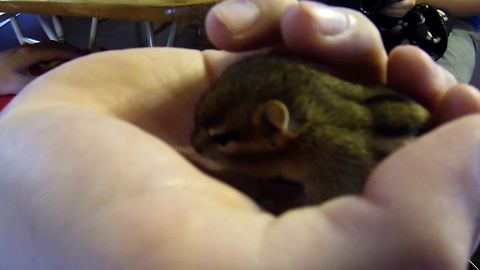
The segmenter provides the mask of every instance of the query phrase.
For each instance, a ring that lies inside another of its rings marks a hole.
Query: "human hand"
[[[393,17],[400,18],[406,15],[416,4],[416,0],[402,0],[400,1],[392,4],[388,6],[382,10],[382,13],[388,16]]]
[[[7,50],[0,52],[0,95],[11,94],[17,93],[26,85],[33,80],[36,76],[29,71],[29,68],[44,61],[51,61],[55,60],[68,61],[81,55],[72,47],[68,45],[54,42],[46,42],[29,45],[23,45],[17,48]]]
[[[215,179],[200,172],[173,150],[188,147],[193,120],[193,105],[225,67],[243,55],[214,51],[201,52],[177,49],[141,49],[96,54],[64,65],[33,82],[13,102],[0,118],[0,186],[0,214],[0,262],[8,268],[43,269],[301,269],[462,269],[476,240],[476,218],[478,214],[478,178],[475,159],[477,153],[479,120],[476,116],[461,119],[436,130],[386,160],[370,178],[364,195],[343,197],[321,205],[291,211],[278,218],[260,211],[251,200]],[[469,86],[461,85],[420,51],[410,47],[397,48],[387,60],[378,32],[368,20],[357,12],[343,9],[333,9],[307,2],[258,0],[259,18],[254,27],[233,35],[219,18],[218,9],[209,16],[207,27],[214,42],[227,49],[257,48],[274,38],[290,49],[331,67],[336,73],[368,81],[384,82],[412,96],[437,114],[439,123],[479,110],[478,94]],[[348,13],[347,29],[334,34],[339,22],[332,10]],[[238,15],[238,9],[227,9],[221,16]],[[450,155],[431,155],[439,150]]]

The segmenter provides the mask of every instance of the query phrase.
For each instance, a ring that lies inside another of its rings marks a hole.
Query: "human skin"
[[[423,4],[427,4],[440,9],[446,10],[456,17],[462,17],[475,16],[480,15],[480,1],[474,0],[460,0],[456,1],[446,0],[401,0],[385,8],[382,12],[389,16],[396,17],[402,17],[416,5]]]
[[[67,61],[80,56],[81,54],[72,47],[64,44],[53,42],[44,42],[31,45],[29,44],[6,50],[0,52],[0,95],[15,94],[37,77],[29,73],[28,68],[33,65],[44,61],[61,60]]]
[[[460,17],[475,16],[480,15],[480,2],[475,0],[458,0],[454,1],[444,0],[418,0],[416,4],[422,4],[422,3],[431,5],[437,8],[448,10],[452,15],[456,17]]]
[[[264,33],[254,29],[233,34],[223,20],[229,15],[217,13],[230,1],[223,2],[211,11],[207,24],[208,34],[225,47],[254,47],[264,42],[264,36],[278,37],[289,50],[309,55],[313,60],[330,66],[334,72],[347,76],[353,69],[369,81],[386,82],[392,87],[408,94],[430,109],[443,125],[385,160],[369,178],[364,195],[337,198],[322,205],[293,210],[277,217],[261,211],[250,199],[216,179],[201,172],[174,150],[189,148],[189,137],[193,122],[193,105],[226,66],[243,55],[219,51],[196,51],[180,49],[139,49],[93,54],[65,64],[32,82],[0,116],[0,264],[3,269],[319,269],[464,269],[469,256],[478,242],[479,190],[478,161],[480,133],[480,97],[473,87],[456,83],[455,79],[422,52],[412,47],[399,47],[387,59],[375,27],[357,12],[337,9],[350,15],[348,29],[335,34],[323,35],[332,11],[321,5],[277,0],[258,1],[261,19],[256,23]],[[276,13],[267,12],[273,6],[280,10]]]

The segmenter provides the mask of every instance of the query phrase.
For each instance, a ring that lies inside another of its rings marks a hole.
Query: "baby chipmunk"
[[[393,151],[410,141],[424,131],[429,121],[429,114],[427,110],[404,95],[380,85],[369,86],[348,82],[328,74],[313,64],[287,55],[269,54],[250,57],[231,65],[204,95],[197,105],[195,115],[195,127],[191,137],[191,143],[197,152],[223,165],[233,172],[249,176],[274,179],[280,177],[302,183],[309,203],[319,203],[336,196],[361,192],[365,181],[375,165]]]

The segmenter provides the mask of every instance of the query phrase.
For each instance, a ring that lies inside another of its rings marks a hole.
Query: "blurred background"
[[[146,31],[144,22],[124,20],[118,20],[110,19],[98,20],[94,44],[92,44],[90,32],[92,24],[92,18],[84,17],[59,17],[63,30],[63,35],[62,40],[80,48],[86,48],[90,46],[97,50],[118,49],[137,47],[144,47],[148,46],[148,37],[145,35]],[[156,46],[166,46],[169,41],[171,46],[187,48],[204,49],[212,47],[205,34],[201,20],[185,24],[175,26],[176,33],[172,41],[171,31],[172,25],[167,25],[153,22],[152,26],[153,36],[153,44]],[[24,36],[35,40],[42,41],[49,39],[41,25],[38,16],[30,14],[20,14],[15,18]],[[6,23],[0,29],[0,50],[7,49],[20,45],[11,24]],[[477,54],[477,64],[475,72],[471,82],[476,87],[480,88],[480,54]],[[49,25],[53,29],[49,16],[44,16]]]
[[[145,22],[125,20],[99,19],[95,41],[92,47],[99,49],[120,49],[136,47],[144,47],[148,45],[147,37],[145,35]],[[80,48],[87,48],[89,45],[90,34],[92,23],[92,18],[84,17],[58,17],[63,29],[63,34],[62,41],[69,43]],[[204,34],[202,22],[194,20],[187,24],[177,25],[176,34],[172,45],[176,47],[201,48],[211,47]],[[39,41],[43,41],[50,40],[39,22],[38,16],[30,14],[21,14],[15,17],[23,36]],[[6,22],[0,29],[0,50],[11,48],[19,46],[19,42],[11,23]],[[153,22],[152,25],[155,46],[166,46],[172,25]],[[50,16],[42,16],[49,25],[50,29],[54,29]]]
[[[471,83],[472,84],[478,88],[480,88],[480,53],[477,52],[477,57],[476,64],[477,62],[475,70]]]

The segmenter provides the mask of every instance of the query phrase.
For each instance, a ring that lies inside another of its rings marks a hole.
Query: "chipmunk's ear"
[[[272,127],[283,133],[288,131],[289,127],[290,118],[290,114],[288,109],[286,105],[281,101],[277,100],[269,100],[258,107],[255,117],[258,123],[267,124]]]

